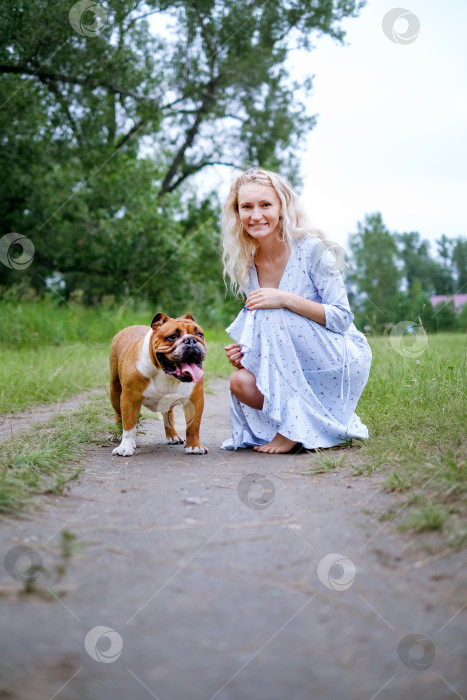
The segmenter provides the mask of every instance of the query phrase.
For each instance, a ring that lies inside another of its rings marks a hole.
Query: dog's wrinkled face
[[[202,363],[206,355],[206,349],[203,331],[190,314],[174,319],[170,318],[159,312],[154,317],[151,324],[153,331],[151,338],[151,346],[154,364],[161,367],[166,374],[173,376],[183,382],[197,382],[201,380],[204,374]]]

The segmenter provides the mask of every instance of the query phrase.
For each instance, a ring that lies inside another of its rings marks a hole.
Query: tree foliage
[[[157,0],[103,0],[97,5],[89,0],[17,0],[0,6],[0,170],[0,237],[9,232],[21,233],[35,244],[34,263],[21,272],[0,263],[0,290],[19,284],[40,294],[50,288],[65,300],[75,293],[91,304],[111,295],[118,301],[147,300],[168,313],[199,312],[210,321],[225,322],[238,306],[225,296],[219,260],[219,204],[212,180],[212,166],[244,167],[253,164],[281,171],[298,183],[300,147],[316,120],[304,107],[312,86],[309,76],[299,84],[290,73],[290,54],[296,48],[311,51],[313,38],[321,33],[342,41],[341,19],[356,15],[363,4],[360,0],[313,0],[274,2],[251,0]],[[437,261],[431,257],[428,243],[415,232],[391,234],[385,227],[380,214],[369,215],[350,241],[356,267],[351,282],[358,323],[383,329],[385,324],[427,313],[430,295],[464,291],[467,283],[467,241],[440,236]],[[445,326],[459,324],[459,317],[447,305],[438,316]]]
[[[437,242],[438,259],[432,258],[429,241],[421,239],[419,232],[390,233],[385,226],[380,212],[366,216],[364,222],[358,224],[358,233],[350,236],[350,247],[352,255],[353,269],[349,279],[351,296],[358,326],[362,328],[367,326],[375,332],[387,331],[394,325],[403,321],[420,319],[426,330],[466,330],[467,311],[456,313],[452,302],[443,302],[434,310],[429,298],[435,295],[450,295],[464,291],[466,284],[467,242],[464,238],[450,239],[443,235]]]
[[[289,75],[288,57],[293,46],[310,50],[312,34],[325,33],[341,41],[340,19],[355,14],[362,4],[357,0],[309,0],[275,3],[252,0],[165,0],[155,1],[125,0],[75,3],[58,0],[17,0],[15,4],[3,3],[0,9],[0,112],[2,186],[0,191],[2,234],[13,231],[31,238],[37,252],[31,269],[22,272],[39,291],[51,275],[60,274],[65,284],[63,296],[79,286],[89,301],[109,293],[120,295],[139,294],[161,304],[173,287],[182,301],[203,267],[202,297],[207,280],[221,280],[218,258],[218,202],[207,186],[206,202],[196,193],[203,174],[215,163],[238,167],[253,163],[280,170],[297,180],[299,144],[315,122],[303,104],[311,88],[310,78],[299,84]],[[0,284],[7,285],[17,280],[18,272],[0,265]],[[217,283],[216,300],[222,303],[222,282]]]
[[[350,237],[350,247],[355,263],[355,270],[350,280],[356,284],[361,296],[360,304],[363,314],[369,319],[382,319],[388,321],[392,319],[395,301],[398,295],[401,273],[397,265],[397,247],[396,242],[384,225],[380,213],[367,215],[363,224],[358,223],[358,233]]]

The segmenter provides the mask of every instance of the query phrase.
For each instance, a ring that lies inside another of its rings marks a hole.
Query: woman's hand
[[[239,344],[232,344],[224,347],[229,361],[235,368],[239,369],[243,368],[243,367],[240,361],[243,356],[241,349],[242,346]]]
[[[250,310],[270,308],[283,308],[287,306],[287,300],[290,293],[276,288],[261,288],[255,290],[249,294],[245,303],[245,307]]]

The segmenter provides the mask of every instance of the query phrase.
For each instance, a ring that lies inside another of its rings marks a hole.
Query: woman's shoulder
[[[304,235],[301,237],[294,240],[294,250],[299,257],[309,257],[313,255],[313,252],[320,250],[323,244],[322,238],[316,235],[308,234],[310,235]]]
[[[309,233],[311,234],[305,234],[298,238],[294,239],[294,244],[298,249],[303,250],[312,249],[318,244],[323,242],[321,237],[315,234]]]

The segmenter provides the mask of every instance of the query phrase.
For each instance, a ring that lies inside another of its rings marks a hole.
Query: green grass
[[[446,333],[428,336],[428,345],[417,357],[406,357],[396,352],[387,337],[370,337],[373,359],[369,382],[357,407],[357,413],[369,428],[370,440],[354,440],[351,448],[343,448],[337,453],[325,451],[310,458],[312,474],[346,471],[357,477],[372,477],[387,491],[394,494],[396,505],[380,516],[393,527],[407,528],[415,532],[438,530],[454,545],[467,541],[467,529],[461,524],[464,516],[467,468],[465,418],[467,413],[465,383],[467,335]],[[126,325],[150,322],[151,313],[146,310],[124,310],[99,309],[89,312],[82,308],[60,308],[50,303],[26,303],[21,305],[3,305],[0,345],[0,412],[18,412],[44,402],[60,401],[85,389],[108,387],[108,350],[112,336]],[[48,438],[48,428],[41,429],[39,440],[33,428],[27,454],[23,452],[24,439],[5,448],[1,464],[0,508],[8,509],[21,502],[21,488],[27,494],[40,488],[41,477],[56,474],[53,487],[59,491],[69,478],[68,466],[60,477],[61,465],[75,465],[84,453],[84,446],[100,434],[103,422],[113,420],[108,397],[104,397],[95,421],[83,420],[83,434],[76,421],[71,422],[67,439],[62,447]],[[205,365],[206,379],[230,375],[231,369],[223,348],[230,340],[224,330],[205,329],[208,349]],[[21,455],[21,464],[14,462],[14,454]],[[7,496],[19,486],[17,496]]]
[[[427,348],[417,358],[403,357],[393,349],[387,337],[370,338],[373,357],[370,379],[357,407],[357,413],[369,429],[370,438],[366,441],[354,440],[351,448],[345,451],[347,455],[346,466],[357,476],[375,475],[387,491],[394,493],[397,499],[397,507],[389,509],[382,519],[391,521],[393,526],[418,532],[442,529],[448,541],[456,545],[467,542],[467,530],[461,520],[465,516],[467,467],[465,418],[467,414],[465,381],[466,369],[467,336],[458,334],[429,335]],[[329,456],[321,455],[313,463],[313,473],[318,472],[323,461],[323,471],[329,470]]]
[[[10,413],[14,414],[44,403],[60,402],[84,390],[99,388],[108,391],[109,383],[108,350],[109,343],[106,348],[94,347],[80,343],[70,346],[43,346],[37,349],[21,348],[16,350],[0,347],[0,414]],[[228,376],[231,370],[222,346],[230,342],[227,334],[220,331],[206,331],[206,338],[209,349],[204,365],[206,381],[216,376]]]
[[[39,426],[34,426],[14,439],[3,441],[0,456],[0,513],[12,515],[33,505],[33,496],[41,493],[60,494],[83,471],[79,464],[86,458],[88,446],[100,441],[114,431],[113,413],[108,396],[109,377],[108,354],[111,339],[120,329],[133,324],[148,324],[153,316],[147,311],[123,311],[98,310],[87,312],[81,308],[59,308],[49,303],[27,303],[20,305],[1,305],[2,318],[0,350],[0,413],[15,413],[33,408],[39,404],[60,402],[86,389],[103,389],[102,394],[87,401],[86,406],[54,418]],[[204,366],[208,389],[209,380],[217,376],[228,376],[231,367],[226,359],[223,347],[230,340],[224,331],[205,329],[209,351]]]
[[[108,387],[108,352],[101,349],[90,348],[82,344],[78,344],[69,347],[45,346],[37,349],[21,348],[15,350],[8,348],[0,348],[0,413],[16,413],[45,402],[60,402],[75,394],[87,389]]]
[[[3,441],[0,456],[0,513],[12,515],[19,512],[32,504],[32,498],[39,493],[59,494],[63,492],[71,482],[78,478],[82,468],[80,464],[86,458],[90,445],[99,443],[114,431],[110,413],[107,409],[108,401],[106,395],[90,399],[79,409],[57,416],[21,435],[13,439]]]
[[[150,311],[112,310],[101,309],[88,312],[81,307],[58,307],[50,303],[42,302],[17,305],[1,305],[2,324],[0,330],[0,413],[16,413],[43,403],[60,402],[84,390],[96,388],[108,389],[109,382],[108,355],[111,339],[120,330],[128,325],[149,324],[152,317]],[[226,332],[205,329],[209,351],[205,364],[206,380],[216,376],[227,376],[231,369],[222,346],[230,342]]]

